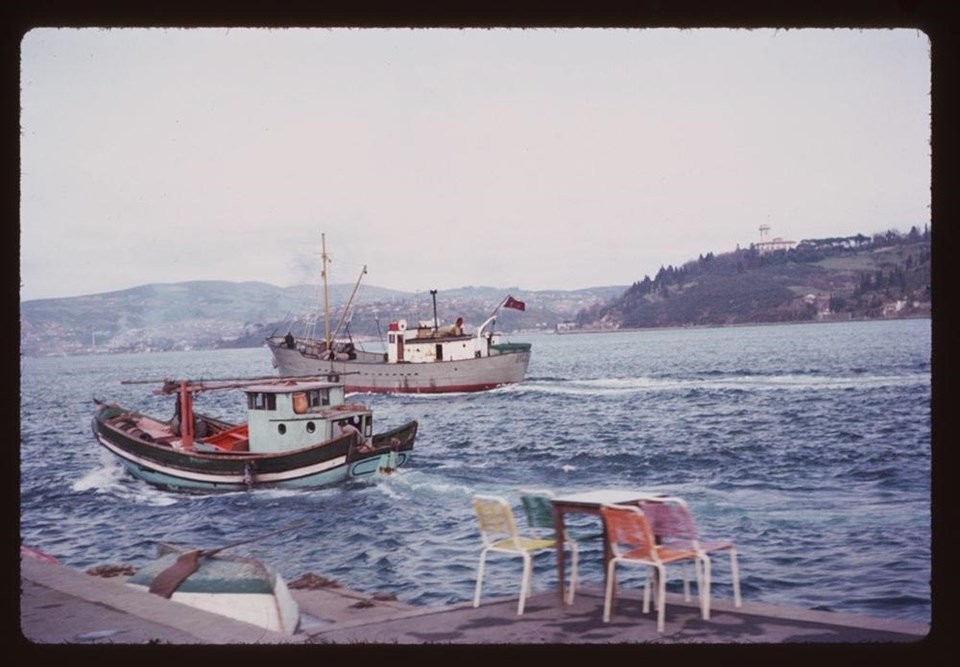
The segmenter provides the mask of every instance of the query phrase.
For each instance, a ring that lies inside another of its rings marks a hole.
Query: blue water
[[[269,351],[257,349],[33,359],[21,363],[21,540],[79,569],[111,564],[141,565],[154,557],[157,541],[212,548],[306,520],[305,528],[232,549],[273,563],[289,581],[311,571],[367,593],[390,592],[411,605],[435,605],[471,600],[480,545],[469,500],[474,493],[504,494],[519,510],[518,488],[543,486],[563,493],[610,487],[666,492],[686,498],[705,534],[732,539],[738,545],[744,600],[923,622],[931,620],[931,321],[912,320],[564,335],[511,336],[511,341],[534,344],[526,382],[485,393],[438,396],[354,395],[374,408],[379,431],[415,418],[422,424],[412,463],[392,476],[318,491],[260,491],[201,496],[160,491],[128,476],[89,432],[94,396],[167,417],[172,401],[151,393],[165,377],[214,378],[273,375]],[[484,596],[516,594],[518,563],[492,562],[484,584]],[[240,393],[214,392],[197,399],[206,412],[242,420]],[[599,585],[602,580],[600,544],[591,544],[582,556],[581,579]],[[556,586],[555,561],[546,553],[535,560],[535,588]],[[714,596],[732,598],[727,560],[720,555],[714,568]],[[120,384],[129,379],[157,380],[147,384]]]

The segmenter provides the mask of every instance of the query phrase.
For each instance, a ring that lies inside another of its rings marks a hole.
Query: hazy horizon
[[[790,241],[930,226],[930,41],[914,29],[155,29],[39,28],[26,33],[21,45],[20,301],[110,292],[148,284],[198,280],[257,281],[282,287],[319,282],[321,232],[326,236],[331,283],[352,283],[366,264],[365,284],[414,293],[473,285],[512,286],[532,292],[626,285],[707,252],[722,253],[759,241],[759,227]]]

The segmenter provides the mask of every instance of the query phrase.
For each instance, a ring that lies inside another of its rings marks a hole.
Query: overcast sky
[[[627,284],[710,251],[724,253],[760,240],[759,226],[769,225],[769,236],[794,240],[908,229],[930,223],[930,58],[928,37],[917,30],[573,29],[34,29],[21,43],[21,300],[91,294],[151,283],[193,280],[262,281],[282,286],[319,282],[320,233],[325,232],[332,282],[352,283],[366,264],[365,284],[414,291],[481,285],[536,290]]]

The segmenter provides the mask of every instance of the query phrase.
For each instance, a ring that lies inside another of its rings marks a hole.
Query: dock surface
[[[562,605],[556,590],[535,592],[527,601],[524,615],[517,616],[517,597],[485,597],[476,609],[471,602],[437,607],[419,607],[338,587],[291,590],[301,609],[301,626],[297,633],[289,636],[191,607],[124,585],[124,577],[105,578],[25,556],[21,560],[20,627],[23,643],[36,646],[58,644],[215,644],[356,644],[425,645],[476,644],[493,645],[570,644],[815,644],[921,644],[928,642],[929,626],[918,623],[775,606],[744,601],[742,607],[734,608],[731,601],[713,597],[710,620],[701,620],[696,599],[686,603],[681,594],[668,594],[665,631],[657,632],[655,611],[643,615],[641,590],[621,590],[610,623],[602,622],[603,594],[599,586],[578,587],[573,605]]]

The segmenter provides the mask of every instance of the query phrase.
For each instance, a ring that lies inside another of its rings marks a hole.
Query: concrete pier
[[[291,590],[301,609],[301,628],[292,637],[206,612],[126,586],[122,577],[103,578],[27,556],[21,559],[20,641],[36,649],[49,645],[111,644],[232,645],[255,644],[422,645],[481,644],[485,645],[630,644],[876,644],[922,647],[929,642],[929,627],[923,624],[765,605],[744,600],[742,608],[734,608],[731,601],[714,597],[709,621],[701,620],[695,599],[686,603],[681,595],[668,593],[665,630],[657,633],[655,611],[643,615],[641,590],[622,589],[609,624],[602,621],[603,595],[598,585],[578,588],[573,606],[562,605],[555,590],[536,592],[528,599],[524,615],[516,615],[517,597],[483,598],[477,609],[470,602],[440,607],[418,607],[337,587]]]

